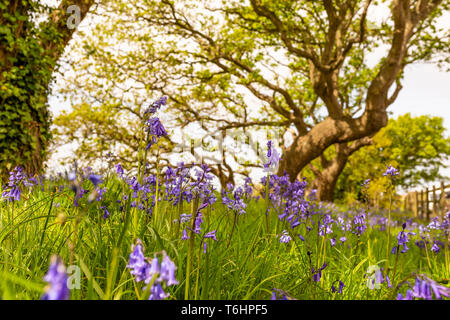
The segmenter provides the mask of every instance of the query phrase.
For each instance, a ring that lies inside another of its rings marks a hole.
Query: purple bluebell
[[[317,272],[313,267],[312,269],[313,277],[313,281],[318,282],[320,281],[322,273],[322,269],[323,271],[327,266],[328,265],[324,262],[322,267],[317,270]]]
[[[136,281],[139,282],[145,280],[147,276],[148,271],[147,270],[150,266],[144,257],[142,244],[140,240],[138,240],[136,245],[132,245],[132,251],[129,256],[129,262],[127,268],[133,269],[129,272],[135,276]]]
[[[214,231],[209,232],[203,236],[205,237],[203,238],[210,238],[216,241],[218,241],[216,237],[216,230],[212,230]]]
[[[124,171],[121,165],[122,164],[117,164],[116,166],[115,164],[116,170],[116,172],[119,177],[122,178],[124,174]]]
[[[149,297],[149,300],[161,300],[165,299],[169,297],[169,294],[165,292],[164,291],[160,283],[154,283],[151,288],[151,293]]]
[[[175,273],[177,268],[175,264],[168,256],[164,251],[163,253],[163,257],[160,268],[160,277],[158,280],[159,282],[163,281],[165,282],[167,286],[175,285],[179,283],[176,279],[175,277]]]
[[[387,165],[387,169],[386,170],[383,174],[383,176],[389,176],[387,175],[394,176],[399,175],[399,171],[395,168],[390,165]]]
[[[275,287],[272,291],[271,300],[288,300],[287,293],[279,289],[275,289]],[[280,299],[277,298],[280,297]]]
[[[330,242],[332,247],[336,245],[336,239],[334,238],[330,238]]]
[[[163,96],[154,102],[152,104],[144,113],[145,114],[149,113],[152,114],[156,113],[156,111],[162,107],[162,106],[167,104],[167,96]]]
[[[279,242],[282,243],[286,243],[290,242],[292,238],[291,237],[286,230],[283,230],[281,235],[280,236]]]
[[[181,240],[188,240],[189,238],[188,234],[187,233],[186,229],[183,229]]]
[[[440,247],[436,244],[438,243],[434,242],[432,248],[431,246],[431,251],[436,252],[434,253],[439,253],[440,251]]]
[[[280,159],[280,157],[278,153],[275,148],[272,147],[272,141],[269,140],[267,144],[268,148],[267,156],[268,160],[268,163],[264,164],[264,170],[267,172],[269,172],[275,168],[276,168]]]
[[[167,133],[164,127],[158,118],[154,117],[156,118],[150,118],[147,122],[147,129],[150,134],[155,136],[158,137],[166,136],[168,134]]]
[[[104,211],[103,218],[106,219],[110,216],[110,214],[106,206],[101,206],[100,209],[102,209]]]
[[[397,298],[399,300],[411,300],[415,298],[427,300],[433,300],[433,295],[437,299],[442,299],[442,297],[450,297],[450,288],[439,284],[435,281],[429,278],[425,275],[416,276],[415,283],[411,291],[409,288],[404,298],[400,293]]]
[[[45,293],[41,298],[41,300],[68,300],[70,297],[70,291],[67,284],[68,278],[65,267],[62,261],[58,256],[55,255],[51,257],[50,267],[48,271],[44,278],[44,279],[49,285],[46,289]]]
[[[102,183],[101,176],[93,174],[90,174],[88,177],[88,178],[92,183],[92,185],[93,183],[95,187],[96,186],[101,183]]]

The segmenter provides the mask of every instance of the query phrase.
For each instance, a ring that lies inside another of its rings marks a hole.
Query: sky
[[[426,64],[410,65],[405,69],[405,78],[403,82],[403,88],[394,104],[390,106],[389,110],[393,112],[393,117],[395,118],[408,112],[415,116],[427,115],[443,117],[447,136],[450,135],[450,72],[446,72],[438,69],[435,65]],[[450,168],[442,170],[442,174],[446,175],[450,177]],[[450,161],[447,161],[447,165],[450,165]],[[431,186],[431,183],[424,186]]]

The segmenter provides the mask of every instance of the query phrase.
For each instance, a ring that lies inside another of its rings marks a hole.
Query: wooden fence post
[[[426,218],[428,222],[429,220],[430,211],[429,208],[429,190],[430,189],[426,188]]]
[[[414,214],[415,212],[415,218],[419,217],[418,216],[418,204],[419,206],[418,201],[418,193],[419,192],[415,191],[415,209]]]
[[[436,188],[434,184],[433,186],[433,192],[432,190],[433,197],[432,201],[433,205],[433,216],[436,215],[437,215],[436,204],[437,204],[436,197]]]
[[[424,217],[423,212],[424,212],[423,209],[423,201],[424,197],[423,190],[420,190],[420,219],[423,219],[423,215]]]
[[[441,181],[441,186],[440,203],[440,212],[441,220],[442,222],[445,212],[445,186],[443,181]]]

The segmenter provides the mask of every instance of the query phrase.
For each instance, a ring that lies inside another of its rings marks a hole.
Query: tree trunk
[[[278,174],[281,175],[285,172],[290,175],[292,181],[295,179],[300,171],[313,160],[321,155],[327,148],[336,143],[343,144],[354,140],[358,140],[373,135],[387,124],[387,113],[385,110],[377,113],[363,115],[361,118],[355,119],[347,118],[340,120],[333,119],[329,117],[314,127],[305,135],[296,137],[292,145],[285,150],[279,166]]]
[[[334,200],[334,192],[338,178],[344,169],[348,159],[351,155],[362,147],[372,143],[372,137],[365,137],[355,141],[351,144],[343,143],[335,145],[336,151],[336,155],[331,160],[327,160],[324,155],[320,155],[322,170],[317,169],[314,165],[310,164],[310,167],[317,178],[312,182],[312,187],[317,189],[317,199],[320,201],[328,201],[330,202]]]
[[[48,88],[52,78],[52,73],[56,66],[58,60],[72,36],[76,28],[68,28],[67,23],[70,13],[66,12],[69,5],[78,5],[80,22],[93,4],[95,0],[63,0],[58,8],[51,12],[48,21],[40,23],[37,28],[31,16],[34,12],[36,4],[26,0],[13,0],[0,10],[0,21],[5,30],[11,33],[11,37],[0,37],[0,153],[2,157],[0,164],[0,179],[5,179],[10,171],[14,166],[21,165],[29,175],[40,173],[47,153],[46,151],[50,137],[50,117],[47,98],[49,92]],[[22,43],[26,43],[28,48],[24,48]]]
[[[231,183],[234,187],[235,186],[234,173],[231,167],[225,162],[223,164],[219,164],[218,163],[217,168],[213,167],[209,167],[211,168],[211,172],[218,177],[221,185],[221,190],[227,189],[226,188],[227,184]],[[226,168],[227,174],[226,175],[224,168],[225,170]]]

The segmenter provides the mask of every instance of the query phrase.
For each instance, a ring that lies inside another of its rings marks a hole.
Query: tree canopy
[[[389,106],[393,104],[401,90],[403,71],[406,65],[419,61],[448,62],[448,30],[438,29],[436,22],[449,5],[449,1],[405,0],[383,1],[330,1],[228,1],[220,3],[216,1],[151,1],[111,1],[98,11],[97,25],[92,27],[92,34],[85,36],[83,45],[75,49],[83,58],[74,60],[72,66],[74,74],[64,92],[76,105],[80,100],[92,106],[109,106],[108,112],[127,113],[130,118],[139,119],[141,105],[164,94],[169,97],[168,127],[186,127],[195,121],[207,132],[228,129],[280,128],[282,156],[279,173],[288,172],[293,180],[313,160],[320,157],[329,147],[338,144],[345,155],[366,144],[367,140],[387,124]],[[383,20],[376,20],[371,15],[371,10],[384,6],[387,12]],[[129,141],[118,141],[99,126],[97,136],[126,145]],[[374,52],[384,51],[382,58],[373,63]],[[73,126],[71,130],[75,132],[81,128]],[[244,163],[244,169],[253,164]]]
[[[446,135],[446,131],[441,117],[424,116],[412,117],[409,113],[394,119],[390,119],[387,126],[374,136],[373,144],[354,153],[350,158],[338,181],[336,191],[336,198],[341,199],[345,198],[345,192],[353,193],[353,197],[357,198],[361,188],[361,184],[367,179],[371,179],[373,184],[383,183],[382,175],[387,165],[391,165],[398,169],[400,173],[393,181],[394,185],[406,189],[410,189],[422,184],[444,178],[440,169],[446,168],[446,162],[450,156],[450,137]]]

